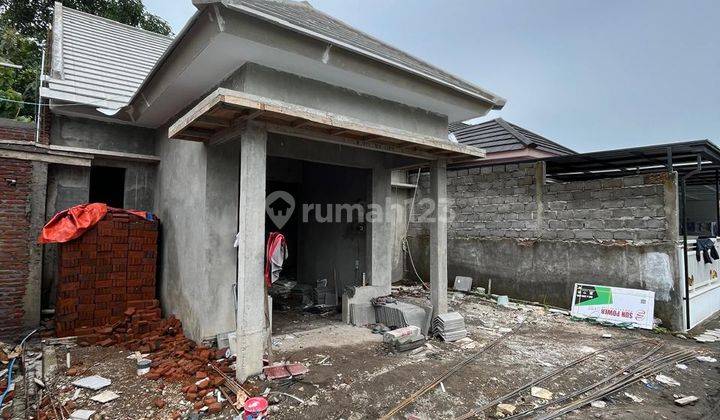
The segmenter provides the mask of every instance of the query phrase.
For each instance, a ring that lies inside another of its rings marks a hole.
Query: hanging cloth
[[[265,281],[267,286],[271,287],[274,282],[278,279],[284,262],[287,258],[289,254],[285,238],[280,232],[271,232],[267,241],[266,254]]]

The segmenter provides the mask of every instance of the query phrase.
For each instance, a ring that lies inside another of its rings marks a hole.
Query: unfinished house
[[[688,330],[709,318],[720,309],[719,261],[705,258],[695,250],[698,238],[707,238],[716,244],[718,220],[718,168],[720,149],[708,141],[691,142],[550,157],[540,160],[455,166],[448,170],[449,223],[448,232],[448,269],[450,278],[459,275],[473,277],[477,286],[486,286],[490,281],[493,293],[568,308],[571,302],[574,283],[585,283],[650,290],[655,292],[655,316],[660,318],[665,326],[678,330]],[[429,252],[428,233],[423,223],[411,223],[409,244],[421,275],[425,273]],[[429,192],[428,176],[422,174],[414,214],[424,211],[422,199]]]
[[[160,219],[159,295],[164,313],[179,316],[188,335],[198,341],[229,332],[237,332],[239,378],[260,372],[264,347],[270,333],[265,306],[264,268],[265,242],[268,232],[279,231],[287,237],[290,255],[283,274],[314,287],[320,279],[326,280],[338,303],[348,289],[365,298],[389,294],[392,277],[392,221],[382,215],[391,202],[391,173],[396,168],[429,167],[431,197],[443,204],[446,195],[446,165],[484,157],[483,150],[451,142],[447,135],[448,122],[467,120],[504,106],[504,99],[446,73],[326,15],[301,2],[240,0],[232,1],[193,1],[198,10],[174,40],[55,4],[51,51],[42,92],[51,112],[48,143],[34,148],[66,153],[79,160],[48,163],[44,215],[87,201],[105,201],[112,206],[151,211]],[[437,315],[446,311],[446,207],[438,206],[429,234],[433,310]],[[45,293],[51,294],[56,267],[51,246],[47,248],[43,273]],[[346,205],[337,223],[327,222],[326,205]],[[374,208],[376,217],[359,217],[355,210]]]

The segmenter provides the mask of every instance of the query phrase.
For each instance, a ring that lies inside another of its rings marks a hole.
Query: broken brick
[[[212,414],[214,414],[218,413],[222,411],[222,404],[218,402],[215,402],[215,403],[208,405],[208,412]]]

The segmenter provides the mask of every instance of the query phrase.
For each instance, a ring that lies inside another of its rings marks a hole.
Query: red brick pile
[[[211,363],[230,377],[234,376],[232,365],[234,358],[226,358],[227,349],[218,349],[198,345],[184,335],[181,322],[173,316],[166,319],[160,319],[159,307],[149,307],[140,309],[130,308],[126,310],[124,321],[94,329],[90,334],[78,337],[78,343],[82,345],[96,344],[101,346],[120,345],[129,350],[150,354],[146,358],[151,360],[151,370],[144,377],[150,380],[167,380],[186,384],[182,390],[187,400],[193,402],[195,411],[207,406],[210,413],[216,413],[222,410],[223,405],[216,400],[213,395],[214,390],[225,382],[224,378],[208,365]],[[83,374],[82,368],[70,368],[66,374],[71,375]],[[235,395],[229,395],[232,401]]]
[[[125,311],[131,307],[138,309],[150,307],[156,310],[156,271],[158,222],[146,220],[122,211],[108,209],[107,216],[77,239],[59,245],[59,278],[57,288],[55,331],[57,336],[87,335],[89,329],[123,321]]]

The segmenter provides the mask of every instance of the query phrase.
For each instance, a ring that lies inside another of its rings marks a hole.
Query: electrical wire
[[[9,392],[11,388],[12,382],[12,377],[14,364],[17,358],[18,357],[14,357],[9,363],[8,368],[8,372],[7,387],[0,397],[0,407],[2,407],[3,402]],[[22,349],[27,339],[38,331],[37,328],[23,338],[20,344],[21,349]]]
[[[407,218],[406,223],[405,232],[402,238],[401,242],[403,249],[408,255],[413,271],[416,276],[421,283],[424,289],[428,290],[429,287],[424,281],[418,272],[413,259],[408,240],[408,235],[410,221],[412,218],[414,207],[416,197],[419,184],[421,169],[419,168],[417,173],[415,185],[413,192],[410,209]]]
[[[7,102],[26,105],[39,106],[44,106],[48,107],[51,105],[47,103],[30,102],[26,101],[21,101],[5,98],[0,97],[0,102]],[[108,99],[101,99],[96,101],[85,103],[61,104],[54,104],[51,106],[56,107],[79,106],[92,106],[100,104],[102,102],[108,101]]]
[[[7,387],[0,397],[0,407],[1,407],[5,398],[10,391],[12,384],[12,377],[13,369],[16,358],[13,358],[10,362],[8,366],[8,374]]]

